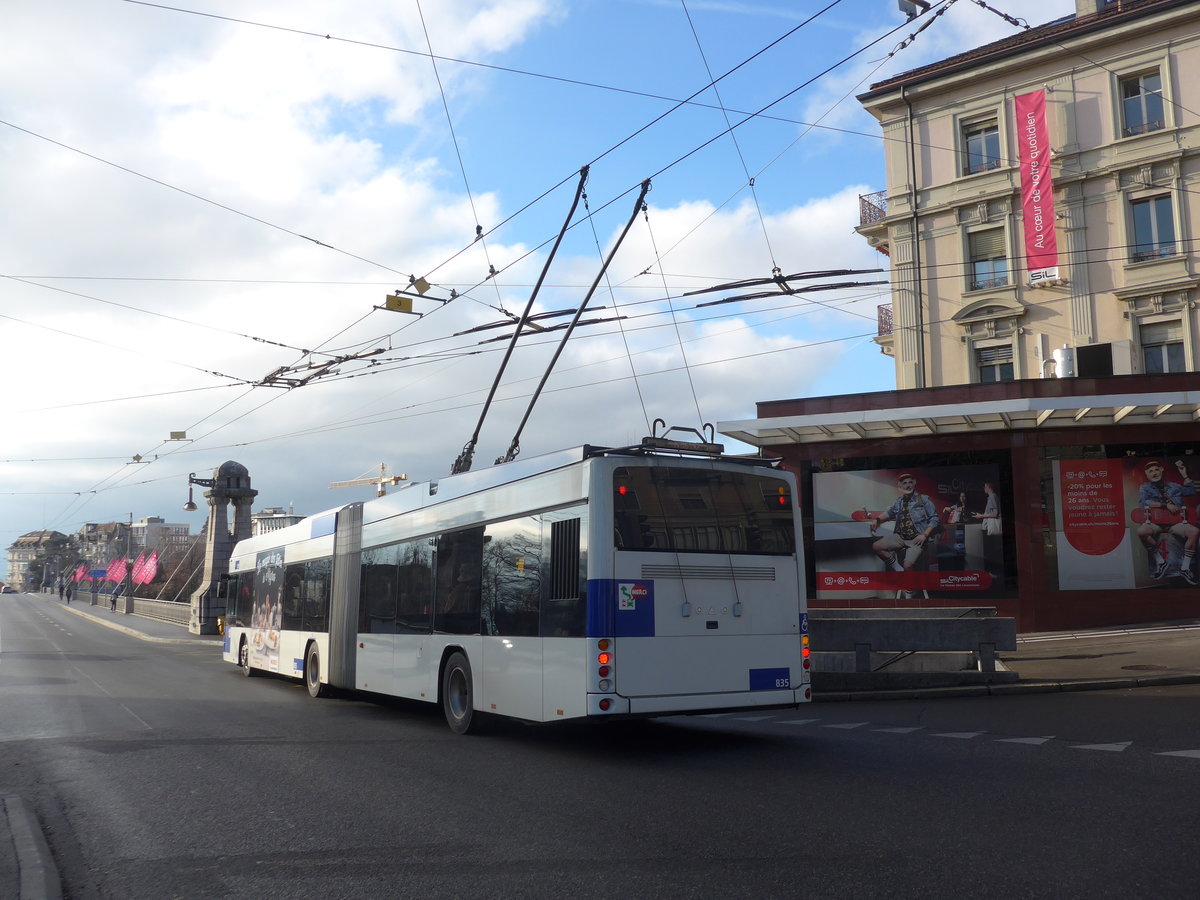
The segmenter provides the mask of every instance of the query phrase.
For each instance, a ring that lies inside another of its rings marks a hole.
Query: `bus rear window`
[[[795,549],[795,532],[789,482],[759,473],[688,468],[626,466],[615,470],[613,483],[614,539],[618,550],[649,550],[743,554],[792,554]]]

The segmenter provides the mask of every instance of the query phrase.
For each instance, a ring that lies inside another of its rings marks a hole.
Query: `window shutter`
[[[985,260],[1005,257],[1004,228],[997,228],[984,231],[973,232],[969,234],[969,251],[971,260]]]
[[[986,347],[977,348],[976,352],[977,362],[980,365],[988,365],[1005,363],[1013,361],[1013,349],[1011,345],[1000,345],[1002,346]]]
[[[1143,346],[1155,345],[1168,343],[1179,342],[1183,340],[1182,322],[1177,320],[1165,322],[1145,324],[1140,327],[1140,339]]]

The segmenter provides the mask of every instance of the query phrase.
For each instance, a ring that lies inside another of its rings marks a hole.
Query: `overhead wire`
[[[306,238],[306,235],[299,235],[299,233],[290,232],[290,230],[288,229],[281,229],[284,230],[288,230],[289,233],[295,234],[299,236],[301,236],[301,238]],[[357,258],[364,259],[364,263],[365,262],[371,262],[371,260],[365,260],[366,259],[359,257],[355,257]],[[315,241],[319,243],[317,244],[321,244],[324,246],[328,246],[330,245],[326,245],[319,241]],[[830,4],[830,7],[831,7],[837,4]],[[239,416],[239,419],[243,418],[245,417],[243,416]],[[226,425],[220,427],[227,427],[228,425],[228,424]],[[614,200],[618,199],[620,198],[614,198]],[[263,407],[258,407],[255,409],[261,408]],[[631,138],[626,138],[626,140],[630,139]],[[234,421],[239,420],[237,419],[236,419],[232,421]],[[619,146],[619,144],[617,145],[613,145],[615,146]],[[768,107],[767,107],[763,109],[770,108]],[[648,126],[642,126],[645,127],[650,127]],[[231,424],[233,423],[231,422],[228,423]],[[684,157],[679,157],[682,158],[686,158]],[[219,205],[223,205],[221,204],[216,204]],[[397,271],[395,270],[390,270],[393,271]],[[734,126],[732,127],[736,127],[738,126]],[[201,198],[199,199],[203,199],[205,198]],[[271,223],[267,223],[265,224],[269,224]],[[307,240],[311,240],[313,239],[309,239]],[[825,7],[828,8],[830,8],[829,7]],[[351,255],[354,256],[354,254]],[[262,405],[265,406],[265,404]],[[250,411],[253,412],[253,410]],[[661,115],[660,118],[661,120]],[[657,121],[659,120],[654,120]],[[819,12],[818,14],[820,14]],[[777,100],[776,102],[778,102]],[[185,193],[187,193],[186,191]],[[252,216],[251,218],[253,218]],[[270,402],[269,400],[268,402]],[[773,104],[772,105],[773,107]],[[653,125],[653,122],[652,123]],[[611,153],[611,150],[610,151]],[[386,266],[385,267],[386,269]]]

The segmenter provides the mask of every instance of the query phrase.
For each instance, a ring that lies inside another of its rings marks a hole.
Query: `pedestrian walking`
[[[71,604],[72,592],[72,585],[69,581],[65,587],[65,599],[67,604]]]
[[[63,582],[60,578],[57,583],[57,587],[59,599],[62,600],[64,597],[64,586]]]
[[[114,586],[110,599],[110,610],[115,612],[117,605],[117,599],[120,593],[120,586]]]

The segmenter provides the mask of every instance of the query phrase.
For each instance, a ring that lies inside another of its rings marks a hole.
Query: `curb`
[[[215,644],[221,640],[220,636],[198,636],[190,638],[167,638],[150,635],[138,630],[73,608],[65,603],[62,608],[67,609],[75,615],[97,623],[103,626],[147,641],[159,643],[193,645],[203,646],[210,643]]]
[[[0,826],[7,826],[16,853],[19,885],[18,900],[62,900],[61,884],[57,868],[33,811],[21,796],[3,793],[0,797],[0,810],[4,815]]]
[[[948,698],[986,695],[999,696],[1030,693],[1080,692],[1098,690],[1112,690],[1200,683],[1199,675],[1164,675],[1135,678],[1131,677],[1069,681],[1035,681],[999,684],[919,689],[898,688],[857,691],[835,691],[813,694],[812,702],[836,702]]]

